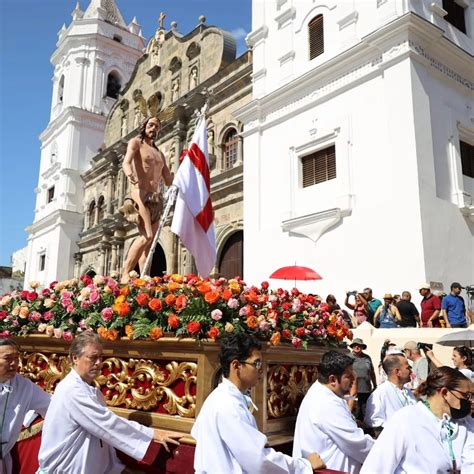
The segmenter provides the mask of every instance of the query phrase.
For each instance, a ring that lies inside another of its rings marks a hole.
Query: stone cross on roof
[[[158,19],[159,23],[160,30],[161,29],[163,29],[164,24],[164,20],[166,16],[167,15],[163,12],[160,12],[160,15]]]

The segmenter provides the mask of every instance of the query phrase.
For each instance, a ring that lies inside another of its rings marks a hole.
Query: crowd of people
[[[351,354],[331,349],[321,357],[317,379],[305,394],[297,414],[292,457],[268,447],[266,436],[259,431],[251,409],[255,406],[250,397],[252,389],[262,380],[264,363],[261,342],[250,335],[238,332],[222,340],[220,351],[222,380],[204,402],[191,432],[196,441],[194,468],[196,473],[308,473],[325,468],[350,473],[474,473],[474,440],[472,351],[464,346],[453,349],[453,368],[441,365],[429,346],[410,341],[401,349],[387,341],[381,349],[381,369],[385,376],[377,386],[374,366],[361,339],[353,339]],[[32,419],[29,412],[34,411],[45,417],[39,459],[39,473],[90,474],[120,473],[125,468],[116,455],[115,448],[138,460],[152,463],[161,444],[168,451],[170,444],[178,444],[180,433],[149,428],[117,416],[107,408],[104,398],[94,382],[101,369],[103,349],[101,341],[95,333],[82,333],[71,343],[70,354],[73,369],[58,385],[52,397],[30,381],[18,374],[19,349],[13,339],[0,339],[0,400],[1,440],[0,473],[12,473],[10,453],[25,419]]]
[[[417,288],[421,297],[420,312],[412,300],[412,294],[408,291],[403,291],[401,295],[388,293],[384,294],[383,301],[374,297],[371,288],[365,288],[362,292],[352,291],[347,291],[344,303],[349,312],[337,303],[335,296],[331,294],[327,296],[326,302],[329,307],[330,312],[336,311],[340,313],[349,327],[354,328],[367,321],[377,328],[407,328],[412,327],[439,328],[443,327],[452,328],[466,328],[471,322],[471,316],[466,309],[465,299],[461,296],[462,286],[457,282],[453,282],[450,287],[450,294],[440,293],[436,294],[432,292],[429,283],[424,283]]]

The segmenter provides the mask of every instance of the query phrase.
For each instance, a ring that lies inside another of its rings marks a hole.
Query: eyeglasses
[[[456,392],[460,393],[463,397],[465,399],[469,401],[471,401],[473,398],[473,393],[471,392],[464,392],[454,389],[451,390],[451,392]],[[459,399],[460,398],[455,395],[454,396]]]
[[[243,361],[239,361],[240,363],[253,366],[258,370],[260,370],[261,369],[263,365],[263,361],[261,360],[256,360],[251,362]]]

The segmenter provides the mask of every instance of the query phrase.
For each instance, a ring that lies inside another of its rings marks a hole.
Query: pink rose
[[[0,337],[5,338],[7,338],[11,336],[10,331],[6,330],[2,332],[0,332]]]
[[[67,307],[72,305],[72,300],[69,298],[63,298],[65,299],[61,299],[61,303],[64,308],[68,308]]]
[[[300,348],[302,344],[302,340],[301,339],[297,337],[293,337],[292,342],[292,343],[295,348]]]
[[[0,311],[0,320],[1,320],[5,319],[8,315],[9,314],[5,311]]]
[[[78,324],[81,329],[86,329],[87,327],[87,323],[85,319],[81,319],[83,320],[80,320]]]
[[[43,315],[43,320],[45,321],[49,321],[53,316],[54,315],[53,312],[49,311],[46,311]]]
[[[41,320],[41,315],[40,313],[36,311],[33,311],[29,314],[28,319],[31,321],[37,322]]]
[[[248,312],[248,308],[249,307],[246,306],[242,307],[239,311],[239,315],[242,316],[247,316]]]
[[[261,331],[267,331],[269,329],[270,325],[268,321],[264,320],[263,320],[259,322],[259,327]]]
[[[100,312],[104,321],[110,321],[113,317],[113,309],[109,307],[105,308]]]
[[[68,305],[66,309],[67,313],[72,314],[75,310],[75,308],[73,304],[69,304],[71,305]]]
[[[73,334],[69,331],[64,331],[62,335],[63,339],[68,342],[72,341],[74,337]]]
[[[230,298],[227,303],[228,307],[232,309],[236,309],[239,305],[239,304],[238,300],[234,298]]]
[[[90,306],[90,303],[86,301],[82,301],[80,307],[84,310],[88,310]]]
[[[211,318],[216,321],[219,321],[222,317],[222,311],[221,311],[218,309],[214,309],[211,313]]]
[[[96,303],[100,298],[100,294],[99,291],[95,290],[92,290],[89,296],[89,302],[92,304]]]
[[[54,337],[59,339],[61,338],[63,333],[62,329],[58,328],[54,328],[53,331],[53,333]]]

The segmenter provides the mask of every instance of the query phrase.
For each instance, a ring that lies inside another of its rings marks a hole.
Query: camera
[[[420,342],[417,343],[417,348],[425,351],[432,351],[433,349],[433,344],[426,343]]]
[[[464,288],[466,292],[469,296],[474,296],[474,285],[466,285]]]
[[[347,297],[348,296],[352,296],[350,295],[354,296],[358,293],[355,289],[354,291],[350,291],[346,292]]]

